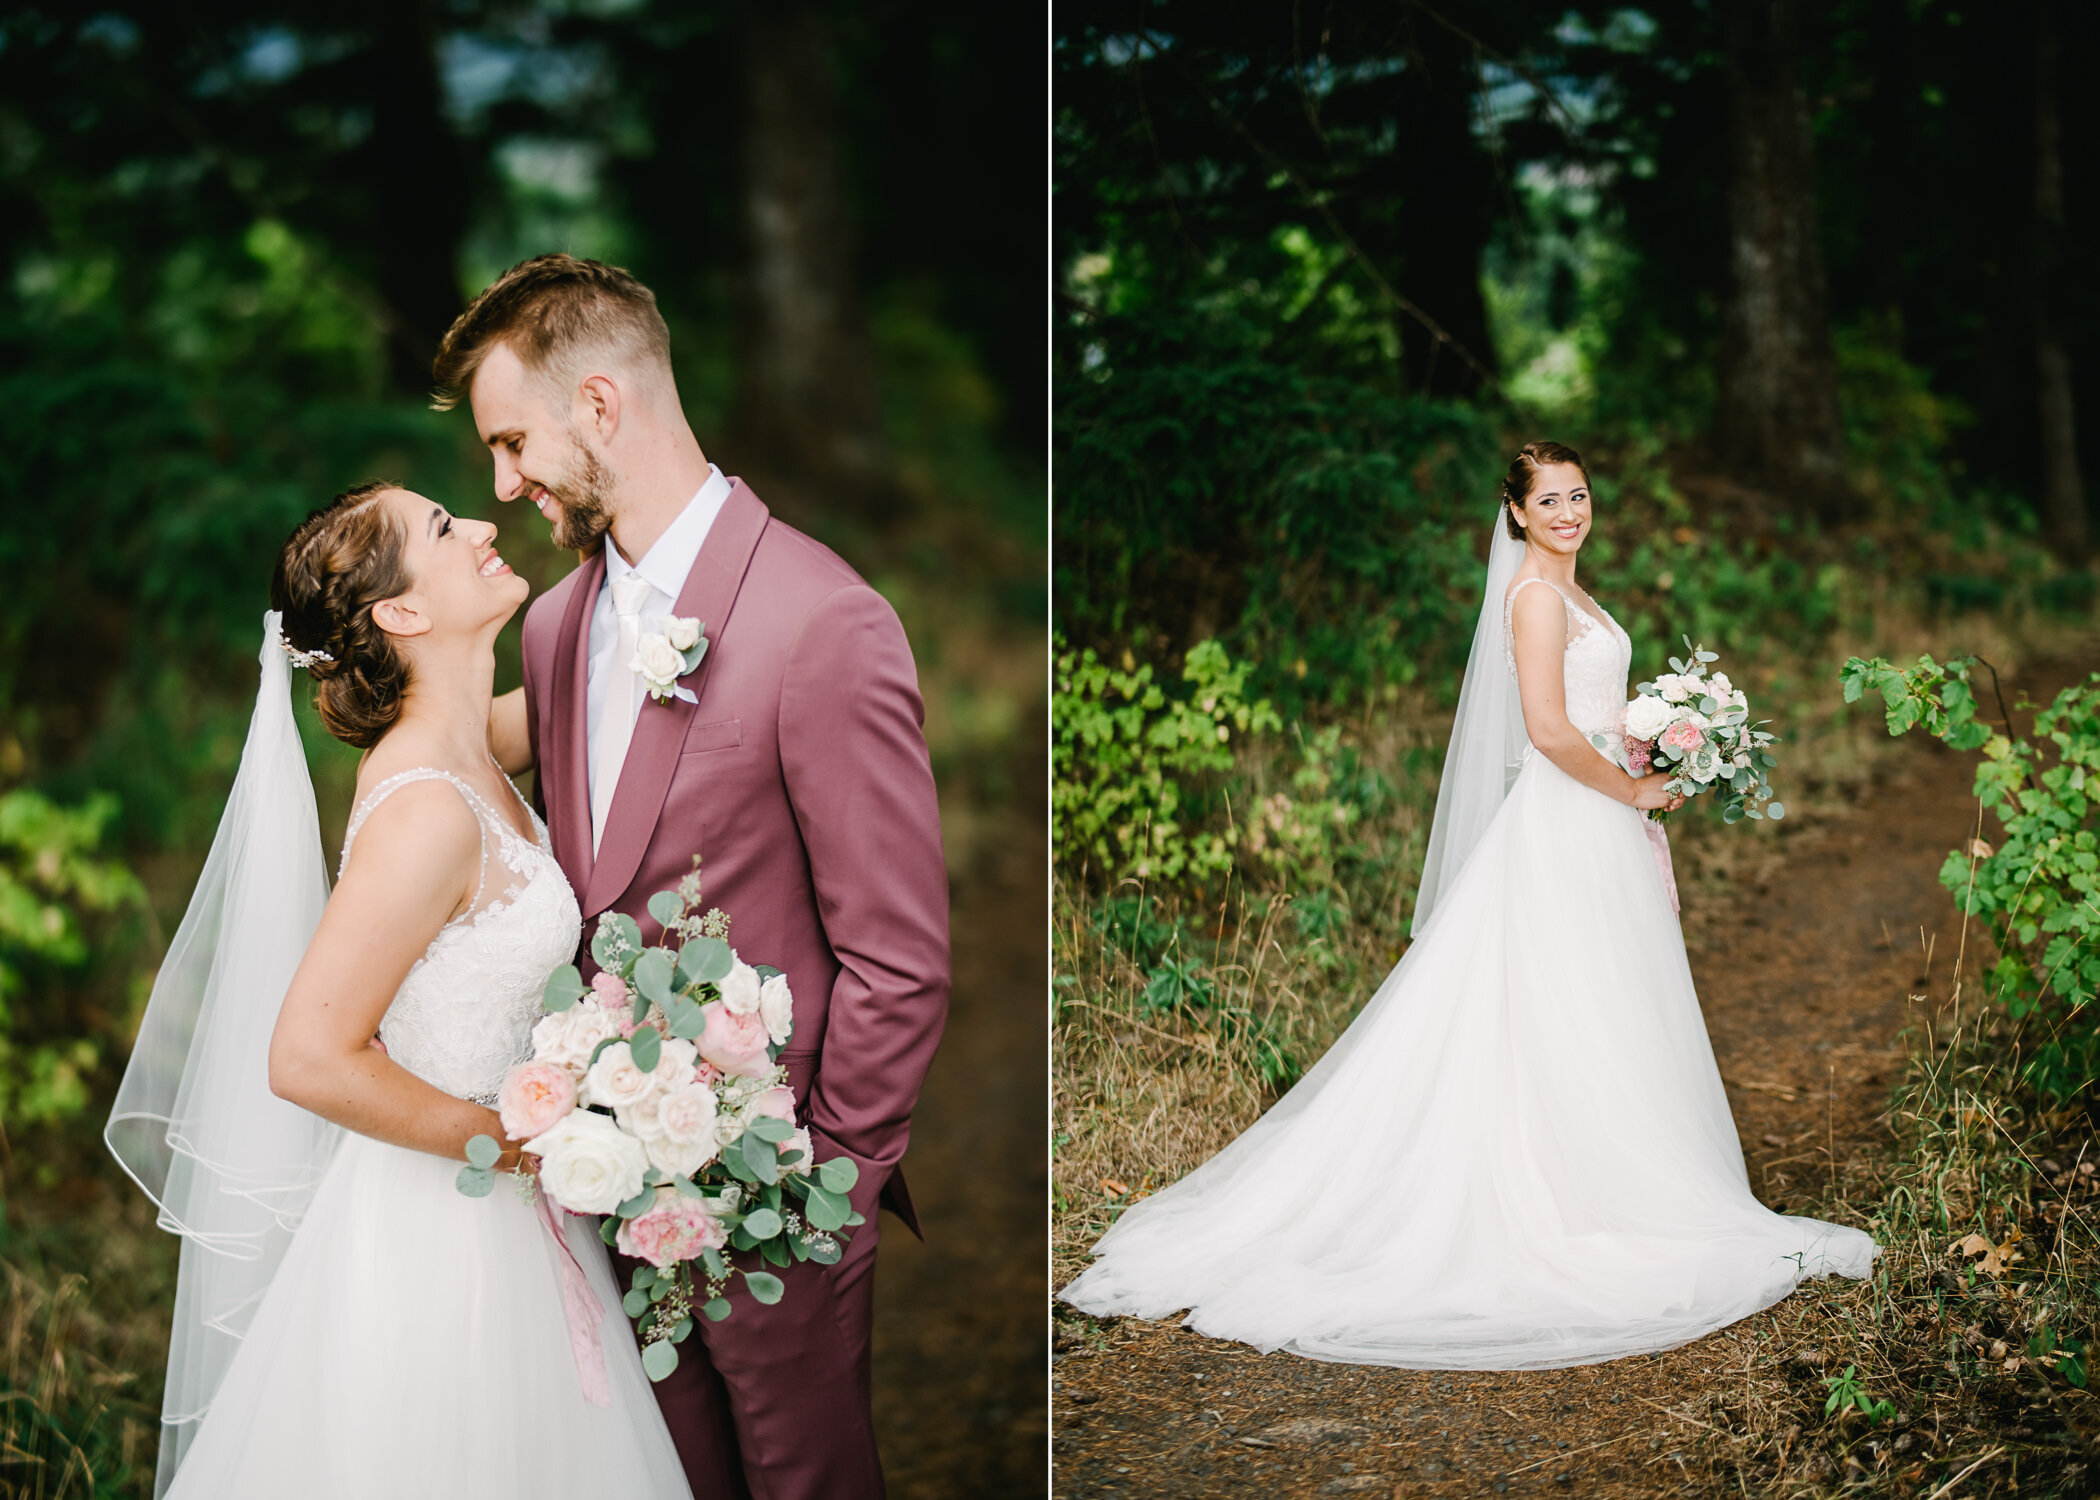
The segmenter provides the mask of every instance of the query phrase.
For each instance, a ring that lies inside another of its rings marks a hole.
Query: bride
[[[262,685],[235,785],[193,900],[160,973],[106,1133],[112,1150],[159,1205],[161,1226],[183,1236],[156,1493],[176,1497],[502,1497],[595,1493],[685,1497],[689,1492],[592,1227],[509,1190],[469,1199],[454,1186],[469,1138],[486,1133],[505,1145],[500,1170],[520,1161],[490,1102],[507,1068],[526,1053],[547,977],[578,948],[580,910],[538,820],[488,754],[495,638],[528,592],[494,549],[495,527],[461,519],[400,487],[372,484],[348,492],[297,529],[279,560],[262,651]],[[313,796],[288,696],[290,664],[311,668],[323,721],[337,737],[366,749],[337,885],[328,893]]]
[[[1413,944],[1342,1037],[1305,1079],[1234,1143],[1181,1182],[1131,1207],[1095,1247],[1096,1262],[1059,1295],[1087,1313],[1160,1318],[1181,1309],[1198,1332],[1326,1360],[1423,1368],[1533,1369],[1598,1361],[1677,1346],[1770,1305],[1809,1275],[1866,1276],[1878,1248],[1860,1231],[1767,1210],[1753,1196],[1644,810],[1675,806],[1660,772],[1636,778],[1592,747],[1592,732],[1619,743],[1631,654],[1628,636],[1575,582],[1576,558],[1593,525],[1588,474],[1572,448],[1534,442],[1511,465],[1418,898]]]

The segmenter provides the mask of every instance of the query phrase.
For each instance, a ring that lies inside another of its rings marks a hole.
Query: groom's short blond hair
[[[464,399],[482,362],[497,345],[508,344],[525,367],[563,394],[587,364],[626,366],[646,376],[670,376],[669,334],[652,292],[625,269],[554,252],[513,265],[475,299],[446,332],[433,362],[434,408],[447,411]]]

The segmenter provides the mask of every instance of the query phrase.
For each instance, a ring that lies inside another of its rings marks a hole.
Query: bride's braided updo
[[[1504,521],[1510,536],[1521,541],[1526,532],[1517,522],[1510,508],[1522,506],[1528,498],[1537,470],[1546,465],[1568,464],[1580,469],[1588,481],[1587,468],[1578,452],[1567,445],[1550,441],[1536,441],[1523,445],[1501,482]]]
[[[373,605],[408,592],[413,582],[405,561],[405,532],[380,498],[400,485],[376,480],[352,488],[309,516],[283,546],[271,584],[272,607],[281,612],[284,640],[299,652],[324,652],[331,660],[314,660],[308,669],[316,684],[316,706],[326,727],[337,738],[359,748],[371,748],[399,717],[410,681],[409,664],[394,640],[372,617]]]

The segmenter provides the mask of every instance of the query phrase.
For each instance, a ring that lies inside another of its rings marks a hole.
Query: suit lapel
[[[551,710],[555,734],[543,741],[548,785],[545,795],[557,857],[573,889],[583,891],[589,882],[593,861],[589,804],[587,684],[590,622],[605,568],[603,549],[580,565],[556,641]]]
[[[683,742],[699,704],[675,697],[667,703],[644,698],[587,883],[576,887],[587,892],[583,907],[586,920],[607,909],[630,884],[652,836]],[[671,613],[680,617],[698,617],[712,644],[698,671],[681,683],[699,697],[703,695],[743,578],[770,512],[741,480],[732,480],[732,490],[712,525]],[[586,804],[584,847],[588,851],[588,808]]]

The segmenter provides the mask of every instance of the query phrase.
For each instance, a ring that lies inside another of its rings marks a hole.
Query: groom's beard
[[[611,525],[610,504],[611,476],[595,454],[572,432],[571,439],[576,461],[557,483],[541,485],[553,502],[556,514],[552,521],[552,541],[562,550],[588,553],[596,551]]]

